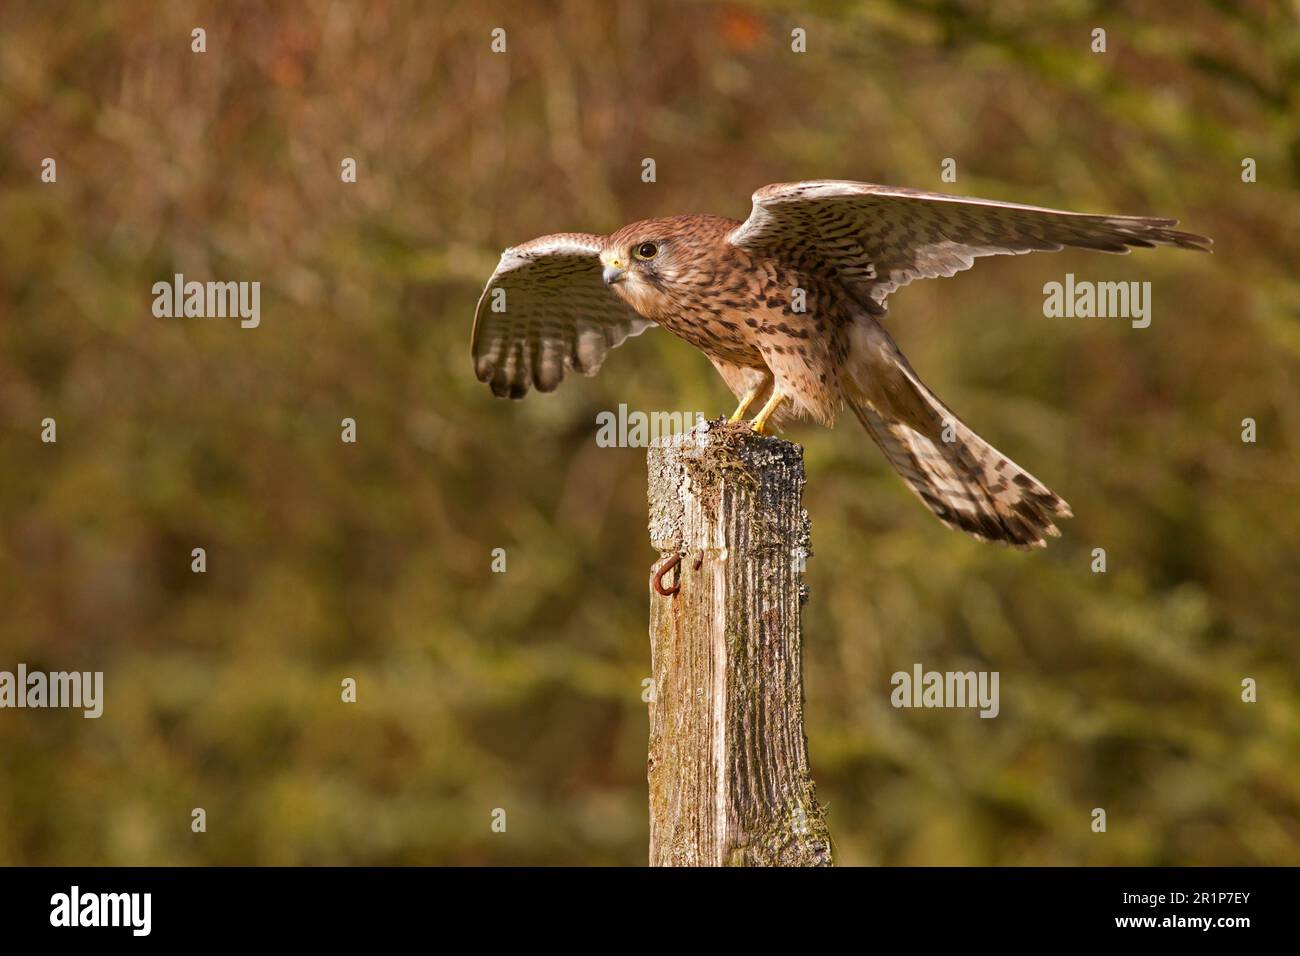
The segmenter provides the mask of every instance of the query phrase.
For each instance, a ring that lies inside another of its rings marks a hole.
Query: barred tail
[[[883,330],[878,331],[883,340],[872,335],[870,352],[859,353],[856,393],[848,405],[904,481],[944,524],[966,532],[980,540],[1003,542],[1024,549],[1046,546],[1045,536],[1060,536],[1055,520],[1073,516],[1066,502],[967,427],[918,378]]]

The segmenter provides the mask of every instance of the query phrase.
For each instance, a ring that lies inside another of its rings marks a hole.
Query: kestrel
[[[688,215],[634,222],[607,236],[579,233],[549,235],[506,249],[477,306],[472,346],[476,375],[499,396],[521,399],[532,386],[543,392],[555,390],[569,369],[595,375],[610,349],[657,323],[706,354],[740,402],[731,421],[741,420],[759,402],[755,431],[802,418],[830,425],[847,405],[909,487],[943,523],[979,538],[1025,548],[1045,546],[1044,535],[1060,536],[1054,520],[1073,514],[1062,499],[967,427],[920,379],[883,326],[888,295],[916,279],[949,276],[971,267],[977,257],[1077,247],[1115,253],[1163,245],[1209,251],[1210,239],[1173,229],[1174,219],[1091,215],[850,181],[811,181],[764,186],[752,195],[752,211],[745,222],[712,215]]]

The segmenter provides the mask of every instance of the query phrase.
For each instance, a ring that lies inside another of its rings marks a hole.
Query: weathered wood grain
[[[663,582],[680,588],[672,597],[652,592],[650,632],[655,699],[650,703],[649,779],[651,865],[830,866],[830,839],[809,772],[803,714],[801,611],[804,563],[810,552],[809,520],[800,503],[804,472],[801,447],[784,440],[754,435],[747,426],[714,422],[649,449],[650,539],[665,560],[681,553],[682,563]]]

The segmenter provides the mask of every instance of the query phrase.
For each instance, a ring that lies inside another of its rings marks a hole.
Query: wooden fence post
[[[809,775],[803,717],[801,614],[803,565],[810,552],[810,524],[800,502],[804,475],[801,446],[780,439],[754,435],[747,426],[712,422],[650,448],[648,455],[651,544],[663,553],[652,578],[650,631],[654,693],[650,706],[649,781],[650,865],[830,866],[831,840]]]

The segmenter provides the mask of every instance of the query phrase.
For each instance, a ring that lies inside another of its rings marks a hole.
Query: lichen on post
[[[802,639],[803,568],[810,551],[810,523],[800,501],[804,475],[801,446],[777,438],[755,435],[747,425],[710,422],[651,447],[648,454],[651,542],[662,553],[656,571],[681,561],[650,582],[653,697],[650,704],[649,779],[651,865],[823,866],[831,864],[831,842],[809,771],[803,722]]]

